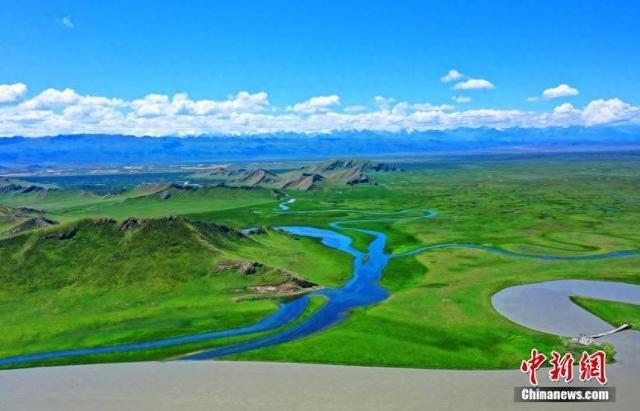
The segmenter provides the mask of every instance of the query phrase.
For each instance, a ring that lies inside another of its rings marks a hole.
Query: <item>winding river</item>
[[[190,354],[180,357],[185,360],[209,359],[275,345],[298,339],[323,330],[344,320],[352,309],[379,303],[389,297],[389,292],[379,284],[382,273],[391,258],[398,258],[440,248],[472,248],[515,257],[548,260],[584,260],[638,256],[640,252],[621,251],[597,255],[570,257],[559,257],[523,254],[481,245],[460,243],[446,243],[430,245],[396,255],[384,253],[387,237],[383,232],[352,227],[361,223],[422,220],[436,217],[438,213],[428,210],[409,209],[396,212],[382,212],[355,210],[290,211],[289,207],[295,200],[289,199],[279,205],[278,211],[285,213],[357,213],[378,217],[356,220],[332,221],[327,229],[304,226],[280,226],[276,228],[293,235],[317,238],[326,246],[345,252],[353,257],[353,275],[342,287],[322,289],[289,302],[282,303],[277,311],[254,324],[238,328],[138,343],[81,349],[76,349],[30,354],[0,359],[0,365],[4,365],[55,358],[131,351],[213,340],[226,337],[255,334],[266,331],[275,331],[269,335],[252,339],[248,341]],[[354,248],[350,237],[336,231],[338,229],[369,234],[373,237],[365,253]],[[500,291],[494,298],[494,303],[500,313],[523,325],[536,328],[512,313],[511,308],[515,304],[502,304],[503,301],[514,301],[502,296]],[[303,315],[308,305],[309,296],[320,295],[326,297],[326,304],[302,321],[292,324]],[[599,287],[605,289],[612,283],[605,283]],[[406,214],[420,214],[413,216],[403,216]]]

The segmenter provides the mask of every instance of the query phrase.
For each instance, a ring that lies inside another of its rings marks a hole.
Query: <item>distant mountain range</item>
[[[192,176],[199,181],[206,180],[236,187],[256,187],[305,191],[313,190],[328,186],[366,184],[376,184],[374,174],[382,172],[402,171],[398,166],[358,159],[335,159],[319,163],[313,164],[295,169],[281,172],[263,169],[252,169],[217,167],[212,170],[197,173]]]
[[[308,160],[340,156],[377,156],[407,154],[480,152],[493,151],[525,151],[614,149],[640,145],[640,127],[620,126],[621,127],[512,128],[503,130],[490,128],[462,128],[447,130],[388,132],[362,131],[344,131],[327,134],[304,134],[288,133],[239,136],[157,137],[139,137],[120,135],[69,135],[35,138],[14,137],[0,138],[0,168],[35,166],[109,166],[244,161],[283,160],[291,159]]]
[[[278,198],[284,198],[283,190],[307,191],[364,184],[377,184],[377,179],[382,173],[399,172],[404,171],[397,166],[362,159],[334,159],[293,169],[276,170],[257,168],[244,168],[221,166],[213,166],[190,176],[198,183],[155,182],[151,181],[140,184],[126,191],[115,191],[106,195],[101,199],[110,198],[121,195],[126,199],[139,198],[158,198],[162,200],[171,200],[176,197],[219,188],[234,189],[268,189]],[[0,234],[3,225],[12,225],[25,222],[25,226],[14,232],[56,224],[56,222],[45,218],[43,211],[27,207],[15,208],[3,203],[36,204],[51,199],[50,195],[61,197],[65,195],[98,199],[97,195],[82,190],[50,184],[44,184],[11,178],[0,177]]]

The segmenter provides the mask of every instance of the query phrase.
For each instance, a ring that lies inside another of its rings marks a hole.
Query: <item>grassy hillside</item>
[[[49,184],[34,183],[22,180],[0,178],[0,203],[6,205],[16,207],[29,207],[36,208],[40,210],[57,210],[69,207],[90,204],[100,201],[101,197],[87,192],[74,190],[67,190],[57,185]]]
[[[82,220],[53,229],[14,236],[0,241],[0,281],[4,285],[0,294],[0,321],[4,326],[0,338],[0,357],[34,352],[139,341],[240,326],[259,320],[276,309],[279,293],[235,302],[237,297],[256,295],[253,287],[260,285],[277,285],[289,281],[292,275],[320,285],[332,285],[350,275],[350,258],[339,253],[327,253],[322,246],[311,240],[299,241],[279,232],[268,230],[266,234],[250,237],[224,226],[189,221],[178,216],[158,219],[130,219],[120,222],[108,219]],[[256,264],[255,272],[246,272],[241,268],[248,263]]]
[[[282,195],[269,189],[255,188],[208,187],[150,183],[141,185],[121,193],[101,196],[73,189],[61,188],[25,191],[24,186],[7,186],[4,192],[0,192],[0,204],[8,209],[33,208],[45,212],[49,219],[64,223],[86,218],[111,218],[122,220],[131,217],[148,218],[232,209],[239,207],[266,205],[270,208],[276,207]],[[0,212],[0,229],[3,225],[10,226]]]
[[[244,206],[267,204],[271,207],[276,207],[278,200],[277,194],[270,190],[264,189],[251,189],[220,187],[201,187],[191,188],[171,185],[155,192],[141,193],[138,188],[132,193],[126,193],[116,196],[112,196],[105,200],[88,206],[74,207],[65,210],[64,217],[71,218],[93,217],[97,216],[121,219],[129,217],[156,217],[170,215],[182,215],[192,213],[229,209]]]
[[[28,214],[22,210],[0,204],[0,232],[3,232],[20,223],[24,221],[28,218]]]
[[[0,237],[14,234],[34,229],[45,228],[57,224],[57,222],[49,218],[47,214],[43,211],[24,207],[20,208],[16,208],[0,204]]]

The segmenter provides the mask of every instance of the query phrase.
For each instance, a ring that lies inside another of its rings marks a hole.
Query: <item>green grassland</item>
[[[343,323],[325,332],[286,344],[236,355],[231,358],[249,360],[282,360],[286,359],[304,362],[437,368],[470,368],[483,369],[516,367],[533,346],[544,352],[572,349],[564,340],[517,326],[494,311],[490,301],[492,295],[502,288],[527,282],[566,278],[611,279],[640,283],[640,274],[631,258],[620,262],[556,262],[550,263],[485,254],[482,250],[456,250],[427,252],[415,260],[405,259],[392,260],[381,283],[392,291],[392,295],[387,301],[374,307],[359,310]]]
[[[338,286],[350,275],[351,258],[309,239],[295,238],[275,231],[241,240],[217,235],[192,237],[193,231],[201,233],[209,223],[238,229],[252,226],[305,225],[326,228],[331,221],[364,219],[362,214],[335,209],[394,211],[402,209],[431,209],[440,213],[433,219],[379,223],[359,223],[357,227],[377,230],[388,234],[387,252],[395,254],[428,244],[459,242],[481,244],[525,253],[564,256],[590,255],[613,251],[640,250],[640,161],[622,156],[563,158],[486,158],[474,160],[430,160],[401,172],[376,174],[377,185],[340,186],[320,191],[290,192],[296,199],[291,211],[324,210],[328,212],[308,214],[273,212],[283,195],[269,189],[203,188],[194,191],[174,189],[164,200],[160,191],[134,189],[119,195],[101,196],[64,190],[50,191],[36,200],[35,195],[0,195],[0,203],[15,207],[32,207],[47,211],[46,216],[63,224],[47,229],[60,233],[77,224],[82,227],[71,240],[41,239],[43,231],[32,231],[2,240],[0,279],[6,285],[0,292],[0,321],[5,332],[0,337],[0,357],[26,352],[137,341],[231,327],[254,321],[275,310],[277,299],[233,302],[238,290],[260,283],[276,283],[281,279],[275,267],[288,270],[323,286]],[[480,250],[441,249],[392,260],[383,273],[382,285],[392,292],[389,299],[375,306],[357,309],[346,321],[326,331],[285,344],[226,357],[241,359],[438,368],[509,368],[517,366],[533,346],[545,351],[570,349],[565,340],[517,326],[496,313],[489,302],[493,293],[511,285],[563,278],[611,280],[640,284],[638,257],[585,261],[542,261],[497,255]],[[187,218],[150,236],[142,227],[120,233],[117,226],[128,217],[159,218],[172,214]],[[224,260],[256,260],[268,267],[255,276],[215,271],[215,265]],[[179,351],[134,353],[119,356],[130,360],[171,357]],[[345,230],[359,249],[366,250],[369,236]],[[118,222],[96,226],[97,218],[113,218]],[[420,210],[404,216],[420,216]],[[183,347],[186,352],[198,347]]]
[[[178,217],[131,221],[126,225],[112,220],[83,220],[61,227],[16,236],[0,241],[0,281],[5,285],[0,293],[0,303],[3,331],[0,337],[0,357],[43,351],[147,341],[169,336],[184,335],[248,325],[276,310],[276,299],[259,299],[234,302],[234,297],[250,294],[247,287],[282,283],[288,279],[283,271],[295,273],[315,283],[332,285],[348,276],[350,262],[347,256],[334,252],[327,253],[324,247],[309,239],[296,240],[280,232],[268,230],[265,234],[249,237],[221,226],[193,222]],[[219,264],[234,262],[257,261],[264,265],[254,274],[248,275],[233,269],[220,270]]]
[[[324,297],[318,296],[311,296],[307,307],[303,314],[297,319],[280,329],[276,330],[261,332],[249,335],[226,337],[208,341],[188,343],[138,351],[110,353],[106,354],[93,354],[84,356],[63,358],[56,358],[22,363],[18,365],[0,367],[0,369],[7,369],[40,366],[49,366],[79,364],[124,362],[156,360],[163,360],[176,358],[187,353],[194,353],[199,351],[247,341],[254,338],[266,336],[294,326],[305,320],[311,315],[325,305],[326,301]],[[169,334],[166,336],[173,336],[173,334]],[[203,331],[208,331],[211,329],[207,329]],[[128,343],[133,340],[127,340]]]
[[[574,302],[595,315],[601,318],[613,326],[617,327],[623,324],[628,324],[637,329],[640,325],[640,305],[608,301],[576,296],[571,298]]]

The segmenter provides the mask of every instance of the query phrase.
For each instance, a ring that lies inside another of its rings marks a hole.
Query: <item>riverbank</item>
[[[159,240],[161,247],[141,238],[131,244],[145,247],[133,254],[128,246],[113,256],[105,242],[120,244],[120,231],[111,236],[84,235],[82,230],[71,239],[46,241],[46,247],[7,249],[7,260],[27,258],[18,270],[7,269],[5,293],[1,293],[3,334],[0,357],[150,342],[245,327],[276,310],[276,302],[256,301],[233,302],[234,297],[247,294],[247,288],[280,284],[281,280],[218,270],[219,264],[253,262],[296,273],[329,290],[349,286],[348,293],[331,294],[332,306],[303,326],[282,335],[283,329],[269,329],[270,339],[254,342],[267,335],[257,333],[199,342],[197,347],[177,344],[160,353],[157,348],[91,356],[61,356],[41,364],[21,363],[10,367],[121,361],[159,360],[235,344],[234,353],[221,358],[248,361],[274,361],[436,369],[514,369],[534,346],[545,353],[567,350],[566,339],[518,325],[494,311],[490,298],[502,289],[523,284],[565,279],[601,280],[640,284],[638,258],[623,253],[640,252],[638,184],[638,163],[596,159],[558,164],[546,160],[468,164],[463,167],[412,169],[398,175],[380,176],[377,186],[344,187],[311,193],[295,191],[296,201],[285,213],[277,205],[292,198],[259,190],[234,190],[222,187],[177,191],[164,201],[137,187],[117,201],[118,209],[103,202],[117,202],[113,195],[85,206],[35,201],[12,205],[49,209],[51,218],[64,224],[81,217],[161,217],[160,212],[181,214],[192,226],[208,223],[241,229],[248,227],[309,227],[338,233],[349,243],[352,254],[322,244],[316,239],[271,230],[242,239],[243,247],[229,240],[223,256],[208,248],[196,256],[193,251],[200,241],[175,254],[164,242],[175,243],[177,230],[149,237]],[[365,283],[375,285],[373,298],[362,299],[360,284],[349,283],[356,254],[362,257],[358,265]],[[372,232],[385,235],[381,260],[367,252],[372,241],[382,241]],[[96,272],[103,264],[82,265],[97,258],[123,264]],[[426,220],[419,207],[440,210],[439,216]],[[130,279],[126,286],[114,286],[113,272]],[[72,245],[77,258],[70,261],[59,256]],[[37,292],[13,291],[23,283]],[[230,352],[228,348],[210,354],[217,356]],[[250,308],[263,308],[264,315]]]
[[[174,410],[179,409],[202,410],[222,409],[229,410],[274,410],[278,409],[333,410],[383,410],[388,409],[421,410],[427,409],[442,410],[503,410],[507,409],[528,410],[552,409],[539,404],[513,403],[513,386],[526,385],[527,376],[516,370],[492,371],[455,371],[270,363],[207,361],[177,361],[166,362],[127,363],[26,369],[0,372],[0,409],[15,410],[54,411],[134,409],[139,410]],[[562,404],[562,410],[594,409],[635,410],[640,397],[636,379],[626,370],[613,363],[609,368],[609,385],[617,388],[617,402],[609,404]]]

